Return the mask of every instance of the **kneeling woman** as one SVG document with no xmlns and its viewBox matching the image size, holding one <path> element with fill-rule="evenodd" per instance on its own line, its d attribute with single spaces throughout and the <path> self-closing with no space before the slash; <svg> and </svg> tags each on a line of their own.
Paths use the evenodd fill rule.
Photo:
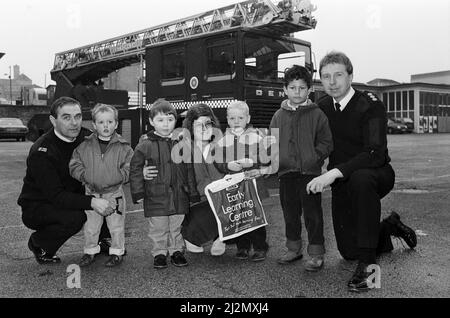
<svg viewBox="0 0 450 318">
<path fill-rule="evenodd" d="M 200 196 L 200 202 L 196 203 L 191 206 L 190 211 L 185 217 L 182 229 L 182 234 L 185 240 L 187 250 L 194 253 L 200 253 L 204 251 L 202 245 L 210 241 L 214 240 L 211 249 L 211 255 L 218 256 L 224 254 L 226 245 L 218 237 L 218 229 L 217 222 L 204 193 L 205 187 L 209 184 L 224 177 L 224 174 L 218 171 L 212 160 L 215 142 L 221 138 L 220 123 L 210 107 L 204 104 L 196 104 L 190 108 L 183 123 L 183 128 L 185 128 L 185 134 L 181 143 L 184 143 L 183 149 L 190 149 L 191 161 L 189 168 L 195 177 L 196 188 Z"/>
</svg>

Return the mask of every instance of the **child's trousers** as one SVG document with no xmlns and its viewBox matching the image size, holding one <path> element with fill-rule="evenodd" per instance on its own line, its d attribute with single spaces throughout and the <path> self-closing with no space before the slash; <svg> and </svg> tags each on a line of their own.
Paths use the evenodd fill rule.
<svg viewBox="0 0 450 318">
<path fill-rule="evenodd" d="M 235 239 L 238 250 L 243 249 L 249 251 L 253 245 L 254 251 L 267 251 L 269 247 L 266 241 L 266 227 L 261 227 L 251 232 L 244 234 L 240 236 Z"/>
<path fill-rule="evenodd" d="M 151 242 L 152 248 L 151 252 L 153 256 L 160 255 L 171 255 L 178 251 L 183 252 L 184 248 L 184 240 L 181 233 L 181 225 L 185 216 L 178 214 L 168 216 L 152 217 L 149 218 L 149 237 Z"/>
<path fill-rule="evenodd" d="M 301 217 L 303 212 L 305 225 L 308 235 L 308 243 L 307 251 L 310 256 L 316 256 L 325 254 L 323 228 L 323 213 L 321 203 L 321 194 L 307 194 L 306 189 L 306 185 L 316 176 L 308 175 L 303 175 L 299 173 L 288 173 L 280 178 L 280 199 L 285 221 L 285 232 L 287 240 L 286 247 L 291 251 L 297 253 L 301 253 L 302 247 L 302 237 L 301 239 L 302 228 Z"/>
<path fill-rule="evenodd" d="M 93 195 L 98 198 L 104 198 L 110 202 L 110 206 L 114 209 L 114 213 L 106 217 L 99 214 L 92 210 L 86 210 L 87 220 L 84 226 L 84 231 L 85 243 L 84 252 L 85 254 L 94 255 L 100 253 L 100 247 L 98 244 L 98 240 L 101 228 L 105 217 L 111 236 L 111 246 L 109 249 L 109 255 L 123 255 L 125 251 L 125 210 L 126 206 L 124 193 L 122 188 L 119 188 L 115 193 L 100 194 L 90 193 L 88 194 Z"/>
</svg>

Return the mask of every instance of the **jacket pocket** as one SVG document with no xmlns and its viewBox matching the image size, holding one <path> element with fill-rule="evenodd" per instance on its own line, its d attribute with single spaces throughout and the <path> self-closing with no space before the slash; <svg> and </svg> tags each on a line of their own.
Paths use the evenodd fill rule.
<svg viewBox="0 0 450 318">
<path fill-rule="evenodd" d="M 166 203 L 167 201 L 168 191 L 168 187 L 163 183 L 155 183 L 151 181 L 149 183 L 148 180 L 145 184 L 145 190 L 146 198 L 153 208 L 165 208 Z"/>
<path fill-rule="evenodd" d="M 304 165 L 303 169 L 308 172 L 318 169 L 319 165 L 320 165 L 319 161 L 320 157 L 319 156 L 315 150 L 314 149 L 311 153 L 310 152 L 306 158 L 305 157 Z"/>
</svg>

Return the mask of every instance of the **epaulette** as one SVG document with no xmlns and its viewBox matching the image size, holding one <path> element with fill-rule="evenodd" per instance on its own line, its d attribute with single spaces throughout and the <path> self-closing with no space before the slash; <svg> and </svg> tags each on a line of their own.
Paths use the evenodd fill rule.
<svg viewBox="0 0 450 318">
<path fill-rule="evenodd" d="M 369 91 L 365 91 L 361 94 L 366 97 L 369 102 L 373 104 L 374 103 L 382 103 L 380 99 L 373 93 Z"/>
</svg>

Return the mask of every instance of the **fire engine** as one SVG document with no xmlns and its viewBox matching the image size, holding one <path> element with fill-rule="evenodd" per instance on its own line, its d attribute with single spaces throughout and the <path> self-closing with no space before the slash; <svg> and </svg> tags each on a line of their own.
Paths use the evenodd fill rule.
<svg viewBox="0 0 450 318">
<path fill-rule="evenodd" d="M 278 3 L 267 0 L 248 0 L 172 22 L 56 54 L 51 76 L 56 83 L 55 97 L 70 96 L 78 98 L 86 111 L 97 102 L 113 104 L 119 107 L 119 131 L 135 145 L 141 134 L 146 131 L 148 122 L 146 111 L 157 98 L 164 98 L 172 103 L 180 114 L 196 103 L 204 103 L 211 106 L 224 128 L 226 123 L 226 108 L 233 100 L 245 100 L 250 108 L 251 121 L 255 127 L 267 127 L 284 96 L 282 78 L 285 69 L 294 64 L 302 65 L 314 72 L 310 43 L 293 37 L 294 32 L 314 29 L 317 23 L 311 13 L 316 9 L 308 0 L 284 0 Z M 129 110 L 127 92 L 105 89 L 98 84 L 100 80 L 116 70 L 135 64 L 139 64 L 139 107 Z M 91 120 L 87 111 L 83 120 Z"/>
</svg>

